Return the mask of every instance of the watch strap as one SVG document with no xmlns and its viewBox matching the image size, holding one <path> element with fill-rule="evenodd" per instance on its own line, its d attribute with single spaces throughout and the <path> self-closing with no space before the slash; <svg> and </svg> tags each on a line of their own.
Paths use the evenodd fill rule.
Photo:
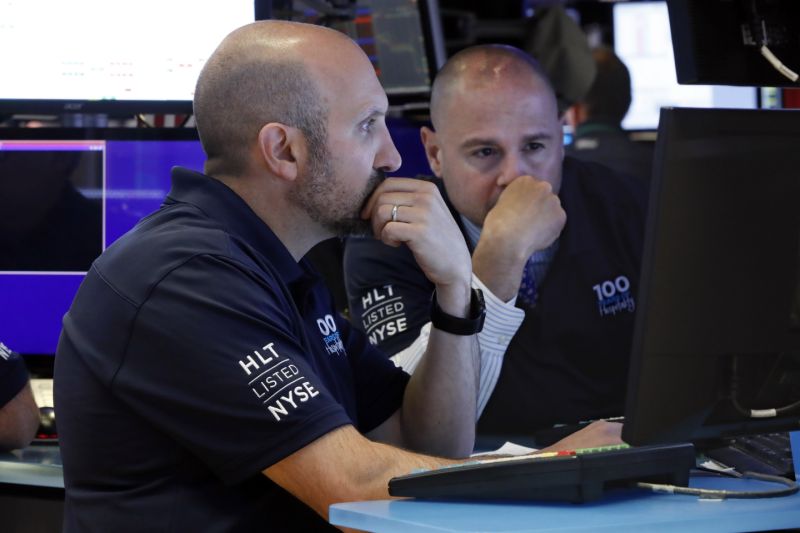
<svg viewBox="0 0 800 533">
<path fill-rule="evenodd" d="M 436 291 L 433 292 L 431 303 L 431 320 L 433 327 L 447 333 L 464 336 L 477 334 L 482 330 L 486 314 L 484 298 L 481 290 L 473 287 L 471 291 L 470 308 L 469 315 L 464 318 L 451 315 L 442 310 L 439 306 L 436 295 Z"/>
</svg>

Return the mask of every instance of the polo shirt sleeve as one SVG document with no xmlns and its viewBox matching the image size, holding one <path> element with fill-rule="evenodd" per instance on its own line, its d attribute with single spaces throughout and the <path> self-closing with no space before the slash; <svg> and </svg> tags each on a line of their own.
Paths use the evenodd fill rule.
<svg viewBox="0 0 800 533">
<path fill-rule="evenodd" d="M 135 411 L 204 462 L 225 482 L 235 483 L 257 473 L 340 426 L 355 423 L 323 384 L 308 353 L 301 320 L 282 284 L 229 258 L 205 255 L 196 256 L 170 272 L 154 286 L 138 310 L 125 354 L 112 383 L 114 393 Z"/>
<path fill-rule="evenodd" d="M 354 237 L 347 239 L 344 256 L 344 268 L 345 284 L 348 296 L 351 321 L 356 328 L 364 332 L 371 343 L 387 354 L 392 355 L 408 347 L 420 334 L 421 329 L 430 319 L 430 309 L 433 286 L 420 269 L 407 246 L 391 247 L 371 237 Z"/>
<path fill-rule="evenodd" d="M 405 388 L 410 378 L 409 374 L 399 368 L 381 352 L 371 345 L 363 333 L 351 327 L 346 320 L 340 319 L 339 327 L 343 334 L 352 371 L 358 416 L 357 428 L 363 433 L 367 433 L 377 427 L 397 411 L 402 404 Z"/>
<path fill-rule="evenodd" d="M 0 407 L 4 406 L 15 397 L 26 384 L 28 380 L 28 373 L 23 359 L 19 354 L 8 349 L 4 344 L 0 343 Z"/>
</svg>

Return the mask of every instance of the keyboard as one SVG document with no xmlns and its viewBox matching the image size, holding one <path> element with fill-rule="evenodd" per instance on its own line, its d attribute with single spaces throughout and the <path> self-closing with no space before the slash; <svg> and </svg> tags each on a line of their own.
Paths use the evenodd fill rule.
<svg viewBox="0 0 800 533">
<path fill-rule="evenodd" d="M 601 497 L 606 489 L 629 485 L 638 481 L 688 486 L 689 472 L 695 465 L 695 451 L 691 444 L 632 446 L 624 445 L 500 458 L 482 458 L 465 463 L 428 470 L 417 471 L 407 475 L 393 478 L 389 481 L 389 493 L 394 496 L 443 499 L 497 499 L 567 501 L 577 503 L 595 500 Z"/>
<path fill-rule="evenodd" d="M 770 433 L 766 434 L 739 436 L 730 440 L 729 445 L 704 452 L 706 456 L 722 464 L 733 468 L 739 472 L 750 471 L 765 474 L 794 478 L 795 474 L 793 464 L 789 433 Z"/>
</svg>

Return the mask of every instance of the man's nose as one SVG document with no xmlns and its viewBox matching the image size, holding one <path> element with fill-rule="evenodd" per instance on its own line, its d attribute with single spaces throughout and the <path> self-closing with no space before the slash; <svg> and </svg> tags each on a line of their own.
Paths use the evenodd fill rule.
<svg viewBox="0 0 800 533">
<path fill-rule="evenodd" d="M 497 185 L 501 187 L 505 187 L 515 179 L 520 176 L 530 174 L 530 169 L 523 157 L 518 154 L 506 154 L 500 168 L 500 172 L 497 181 Z"/>
<path fill-rule="evenodd" d="M 387 130 L 384 139 L 376 157 L 374 168 L 381 170 L 388 173 L 393 172 L 399 169 L 402 163 L 402 158 L 395 146 Z"/>
</svg>

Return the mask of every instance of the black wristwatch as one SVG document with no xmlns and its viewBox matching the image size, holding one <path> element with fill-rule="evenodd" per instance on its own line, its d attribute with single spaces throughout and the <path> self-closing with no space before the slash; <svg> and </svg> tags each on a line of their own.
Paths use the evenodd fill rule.
<svg viewBox="0 0 800 533">
<path fill-rule="evenodd" d="M 456 317 L 446 313 L 442 310 L 438 304 L 435 289 L 433 293 L 431 303 L 431 320 L 433 327 L 445 332 L 457 335 L 472 335 L 478 333 L 482 330 L 486 313 L 483 295 L 480 289 L 473 288 L 471 293 L 470 310 L 469 315 L 465 318 Z"/>
</svg>

